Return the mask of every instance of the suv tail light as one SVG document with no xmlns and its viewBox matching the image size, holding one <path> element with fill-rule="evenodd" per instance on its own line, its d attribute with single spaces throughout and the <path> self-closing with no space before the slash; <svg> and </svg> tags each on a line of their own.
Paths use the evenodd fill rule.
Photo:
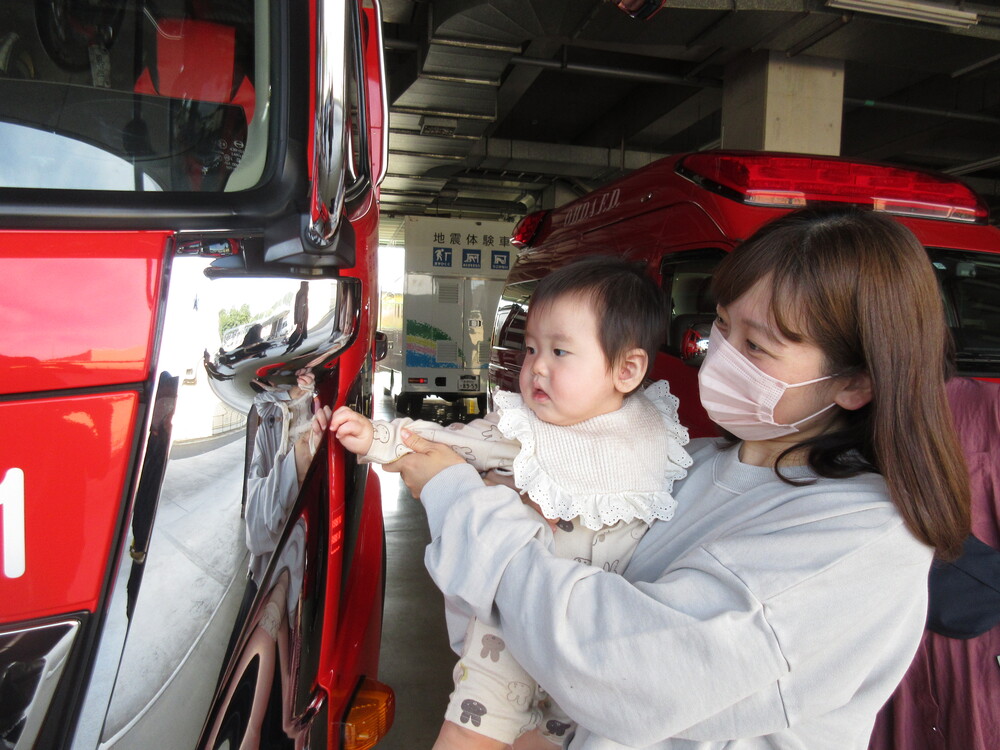
<svg viewBox="0 0 1000 750">
<path fill-rule="evenodd" d="M 543 221 L 549 212 L 547 211 L 539 211 L 527 215 L 519 221 L 515 228 L 511 238 L 511 244 L 516 248 L 523 248 L 529 246 L 536 235 Z"/>
<path fill-rule="evenodd" d="M 731 151 L 693 153 L 678 163 L 677 172 L 713 191 L 747 204 L 789 208 L 827 202 L 855 204 L 894 214 L 971 223 L 987 223 L 988 209 L 981 199 L 961 181 L 944 175 L 913 169 L 827 157 Z"/>
</svg>

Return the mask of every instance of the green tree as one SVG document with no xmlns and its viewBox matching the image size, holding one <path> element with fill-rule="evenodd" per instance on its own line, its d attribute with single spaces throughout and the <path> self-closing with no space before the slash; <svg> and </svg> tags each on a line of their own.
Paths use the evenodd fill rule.
<svg viewBox="0 0 1000 750">
<path fill-rule="evenodd" d="M 252 316 L 248 304 L 244 303 L 239 309 L 234 307 L 227 310 L 219 310 L 219 329 L 220 337 L 224 338 L 227 331 L 247 324 L 252 321 Z"/>
</svg>

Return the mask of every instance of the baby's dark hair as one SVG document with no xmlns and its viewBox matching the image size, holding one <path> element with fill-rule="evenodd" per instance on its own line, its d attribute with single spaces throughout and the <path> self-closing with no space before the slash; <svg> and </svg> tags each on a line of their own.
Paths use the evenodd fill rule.
<svg viewBox="0 0 1000 750">
<path fill-rule="evenodd" d="M 592 303 L 598 323 L 598 331 L 601 347 L 610 364 L 615 365 L 629 350 L 639 347 L 647 352 L 650 368 L 665 336 L 667 323 L 667 313 L 664 295 L 654 281 L 648 276 L 644 265 L 609 256 L 589 256 L 570 263 L 554 271 L 540 280 L 531 298 L 529 316 L 555 300 L 567 296 L 577 295 Z"/>
</svg>

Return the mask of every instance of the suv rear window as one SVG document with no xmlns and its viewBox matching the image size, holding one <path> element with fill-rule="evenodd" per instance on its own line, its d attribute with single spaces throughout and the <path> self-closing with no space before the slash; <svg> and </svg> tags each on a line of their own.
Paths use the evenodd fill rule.
<svg viewBox="0 0 1000 750">
<path fill-rule="evenodd" d="M 254 19 L 267 17 L 263 0 L 230 0 L 226 2 L 151 4 L 137 0 L 104 0 L 98 3 L 61 2 L 57 0 L 6 0 L 0 13 L 0 139 L 4 146 L 0 167 L 0 187 L 143 192 L 227 192 L 255 188 L 263 173 L 267 155 L 269 55 L 267 33 L 259 34 Z"/>
</svg>

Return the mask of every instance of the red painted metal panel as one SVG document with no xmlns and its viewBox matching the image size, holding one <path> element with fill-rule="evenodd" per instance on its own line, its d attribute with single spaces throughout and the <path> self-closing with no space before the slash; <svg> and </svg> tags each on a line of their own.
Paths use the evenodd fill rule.
<svg viewBox="0 0 1000 750">
<path fill-rule="evenodd" d="M 120 384 L 145 380 L 149 372 L 155 310 L 168 233 L 143 232 L 1 232 L 0 237 L 0 393 L 22 393 Z"/>
<path fill-rule="evenodd" d="M 106 572 L 125 485 L 138 400 L 135 392 L 0 403 L 0 482 L 10 491 L 9 477 L 23 476 L 23 530 L 4 524 L 4 552 L 18 544 L 17 535 L 24 534 L 24 573 L 14 578 L 0 572 L 0 621 L 10 622 L 81 610 L 95 612 Z M 5 491 L 2 509 L 5 522 L 18 499 Z"/>
</svg>

